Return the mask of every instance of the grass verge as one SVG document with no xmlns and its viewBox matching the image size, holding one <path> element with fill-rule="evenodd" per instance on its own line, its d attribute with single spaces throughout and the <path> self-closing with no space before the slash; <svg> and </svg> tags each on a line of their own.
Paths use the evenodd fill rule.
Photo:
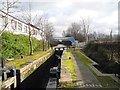
<svg viewBox="0 0 120 90">
<path fill-rule="evenodd" d="M 62 83 L 61 85 L 65 87 L 66 89 L 66 87 L 73 88 L 75 86 L 74 83 Z M 61 87 L 60 86 L 60 88 L 61 88 Z"/>
<path fill-rule="evenodd" d="M 75 81 L 76 79 L 74 68 L 72 63 L 72 59 L 69 59 L 70 56 L 71 58 L 71 54 L 69 50 L 67 51 L 66 52 L 66 57 L 67 55 L 66 60 L 63 61 L 65 61 L 64 64 L 65 64 L 67 69 L 69 69 L 72 76 L 72 81 Z"/>
<path fill-rule="evenodd" d="M 33 54 L 32 56 L 28 56 L 28 57 L 20 61 L 12 63 L 9 65 L 7 65 L 7 67 L 14 66 L 18 67 L 22 64 L 28 62 L 26 61 L 32 60 L 38 57 L 42 56 L 48 52 L 52 50 L 50 49 L 46 50 L 48 51 L 44 51 L 40 53 L 38 53 L 38 52 Z"/>
<path fill-rule="evenodd" d="M 85 63 L 93 63 L 89 60 L 87 59 L 89 58 L 87 58 L 78 51 L 75 51 L 76 55 Z"/>
<path fill-rule="evenodd" d="M 75 81 L 76 81 L 76 77 L 73 64 L 72 61 L 73 60 L 68 57 L 71 57 L 71 54 L 69 50 L 67 50 L 65 54 L 66 57 L 64 61 L 63 59 L 63 65 L 67 66 L 65 68 L 69 70 L 70 70 L 71 77 L 72 79 L 72 83 L 70 82 L 71 83 L 66 82 L 62 82 L 61 85 L 62 86 L 57 88 L 65 88 L 63 87 L 67 88 L 65 87 L 72 88 L 75 86 L 74 80 Z"/>
<path fill-rule="evenodd" d="M 114 80 L 109 76 L 99 76 L 92 70 L 88 64 L 89 63 L 93 63 L 90 61 L 83 55 L 78 51 L 75 51 L 76 55 L 80 58 L 80 61 L 81 59 L 88 68 L 96 77 L 99 81 L 100 83 L 103 87 L 114 88 L 120 88 L 120 84 Z"/>
</svg>

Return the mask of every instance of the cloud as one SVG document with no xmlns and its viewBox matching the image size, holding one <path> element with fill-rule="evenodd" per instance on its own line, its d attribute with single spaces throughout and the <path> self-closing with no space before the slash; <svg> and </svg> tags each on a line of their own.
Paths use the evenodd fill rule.
<svg viewBox="0 0 120 90">
<path fill-rule="evenodd" d="M 55 37 L 62 37 L 63 30 L 66 30 L 67 27 L 65 26 L 55 26 L 56 29 L 54 33 L 55 35 Z"/>
<path fill-rule="evenodd" d="M 114 32 L 117 32 L 117 21 L 118 23 L 117 14 L 118 0 L 33 0 L 35 1 L 30 0 L 32 3 L 32 7 L 33 15 L 36 12 L 43 14 L 43 13 L 47 13 L 49 18 L 49 22 L 53 23 L 55 27 L 55 34 L 56 36 L 60 36 L 62 35 L 62 31 L 67 29 L 72 22 L 78 22 L 82 19 L 85 18 L 85 19 L 87 18 L 91 20 L 90 30 L 92 32 L 96 30 L 98 32 L 103 32 L 104 30 L 104 33 L 108 34 L 110 30 L 110 28 L 114 30 Z M 29 0 L 20 0 L 23 2 L 29 2 Z M 27 4 L 25 3 L 26 4 L 21 4 L 24 6 Z"/>
<path fill-rule="evenodd" d="M 49 19 L 49 23 L 50 22 L 55 24 L 57 20 L 56 19 L 55 17 L 50 17 Z"/>
<path fill-rule="evenodd" d="M 107 23 L 111 24 L 116 23 L 116 22 L 118 19 L 118 11 L 116 11 L 118 10 L 114 11 L 108 14 L 110 15 L 107 16 L 100 19 L 102 20 L 99 20 L 99 23 Z"/>
<path fill-rule="evenodd" d="M 118 34 L 115 32 L 119 31 L 117 30 L 118 26 L 118 11 L 116 10 L 114 11 L 110 13 L 108 13 L 110 14 L 105 17 L 101 17 L 100 20 L 98 17 L 98 20 L 94 20 L 93 25 L 96 25 L 96 28 L 99 28 L 99 32 L 103 32 L 103 30 L 105 34 L 108 34 L 112 28 L 113 32 L 114 33 Z"/>
<path fill-rule="evenodd" d="M 60 1 L 56 3 L 56 7 L 59 8 L 63 8 L 70 7 L 72 5 L 72 1 L 70 0 L 60 0 Z"/>
</svg>

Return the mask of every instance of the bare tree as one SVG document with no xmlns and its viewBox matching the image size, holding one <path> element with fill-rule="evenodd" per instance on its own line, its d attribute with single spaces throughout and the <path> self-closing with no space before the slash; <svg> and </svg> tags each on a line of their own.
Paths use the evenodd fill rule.
<svg viewBox="0 0 120 90">
<path fill-rule="evenodd" d="M 88 36 L 88 41 L 98 40 L 97 39 L 97 33 L 94 31 L 93 33 L 89 33 Z"/>
<path fill-rule="evenodd" d="M 53 37 L 54 27 L 52 23 L 49 23 L 47 16 L 48 15 L 43 14 L 45 15 L 39 16 L 38 15 L 36 22 L 34 22 L 34 25 L 38 27 L 38 29 L 39 27 L 41 31 L 42 30 L 45 34 L 47 38 L 52 38 Z M 44 41 L 45 39 L 44 36 L 42 42 L 43 40 L 43 52 L 45 48 L 44 45 Z M 49 40 L 48 42 L 48 48 L 49 46 Z"/>
<path fill-rule="evenodd" d="M 28 10 L 24 10 L 24 12 L 21 8 L 22 12 L 22 16 L 21 14 L 18 18 L 20 18 L 20 20 L 21 20 L 28 24 L 28 28 L 29 42 L 30 50 L 29 54 L 32 55 L 33 53 L 32 39 L 31 36 L 32 38 L 32 31 L 31 26 L 33 26 L 32 23 L 32 18 L 31 9 L 32 5 L 31 7 L 31 2 L 29 0 L 28 5 Z M 23 6 L 23 8 L 24 8 L 24 7 Z"/>
<path fill-rule="evenodd" d="M 53 37 L 54 27 L 51 23 L 49 23 L 45 25 L 45 29 L 46 37 L 51 38 Z"/>
<path fill-rule="evenodd" d="M 111 28 L 110 35 L 110 41 L 113 41 L 113 37 L 112 33 L 113 33 Z"/>
<path fill-rule="evenodd" d="M 11 9 L 15 8 L 19 8 L 18 7 L 16 4 L 18 3 L 18 0 L 6 0 L 5 2 L 1 2 L 2 8 L 1 6 L 1 10 L 2 10 L 7 13 L 13 13 L 15 12 Z"/>
<path fill-rule="evenodd" d="M 42 29 L 42 32 L 45 32 L 45 27 L 46 23 L 48 20 L 46 17 L 42 16 L 38 16 L 34 23 L 34 25 L 38 27 L 38 29 L 39 27 L 41 31 Z M 45 40 L 44 42 L 45 38 L 43 36 L 42 38 L 42 42 L 43 52 L 45 49 Z"/>
<path fill-rule="evenodd" d="M 84 20 L 83 20 L 79 23 L 73 23 L 69 26 L 67 30 L 63 32 L 64 34 L 64 36 L 69 36 L 73 37 L 77 40 L 79 41 L 83 41 L 88 42 L 88 36 L 89 26 L 89 22 Z"/>
<path fill-rule="evenodd" d="M 42 30 L 45 34 L 46 36 L 45 30 L 45 26 L 48 21 L 48 19 L 44 16 L 39 16 L 37 21 L 35 25 L 36 26 L 40 28 L 40 30 Z M 45 38 L 43 36 L 42 40 L 43 52 L 45 49 L 45 40 L 44 42 Z"/>
<path fill-rule="evenodd" d="M 65 37 L 66 36 L 66 32 L 67 31 L 63 30 L 62 35 L 63 36 Z"/>
<path fill-rule="evenodd" d="M 89 24 L 88 20 L 82 20 L 83 31 L 85 40 L 85 42 L 88 42 L 88 36 L 89 28 L 90 24 Z"/>
<path fill-rule="evenodd" d="M 0 36 L 4 32 L 8 25 L 10 23 L 8 22 L 8 16 L 10 13 L 15 13 L 12 11 L 13 8 L 17 8 L 17 5 L 16 4 L 17 4 L 18 0 L 12 0 L 12 1 L 6 0 L 5 2 L 0 2 L 1 3 L 1 10 L 0 10 L 3 14 L 1 15 L 4 22 L 3 22 L 3 24 L 0 29 L 1 29 Z M 3 15 L 4 14 L 4 15 Z"/>
<path fill-rule="evenodd" d="M 77 23 L 72 23 L 68 28 L 66 32 L 64 30 L 64 34 L 66 34 L 66 36 L 71 36 L 75 38 L 76 40 L 78 37 L 78 33 L 80 33 L 81 29 L 80 25 Z"/>
<path fill-rule="evenodd" d="M 30 27 L 31 25 L 31 3 L 29 1 L 29 8 L 28 19 L 27 17 L 28 21 L 27 20 L 29 27 L 29 39 L 30 51 L 30 55 L 34 54 L 33 53 L 32 41 L 31 37 L 32 33 L 31 35 L 32 31 Z"/>
<path fill-rule="evenodd" d="M 26 10 L 22 11 L 23 13 L 21 17 L 22 20 L 29 24 L 31 24 L 35 26 L 44 33 L 44 37 L 42 33 L 42 40 L 43 44 L 42 42 L 43 50 L 44 52 L 45 48 L 45 46 L 44 48 L 45 44 L 45 38 L 46 40 L 45 36 L 49 38 L 51 38 L 53 35 L 54 28 L 52 24 L 48 22 L 48 19 L 46 14 L 42 15 L 37 14 L 34 16 L 32 16 L 31 7 L 31 5 L 29 5 L 29 11 L 24 11 Z M 29 33 L 30 47 L 32 47 L 31 44 L 32 46 L 31 42 L 32 42 L 30 39 L 31 35 L 31 31 L 29 27 Z M 33 48 L 29 49 L 32 50 L 32 49 Z"/>
<path fill-rule="evenodd" d="M 38 16 L 37 20 L 36 21 L 35 23 L 34 21 L 34 25 L 40 28 L 40 30 L 44 31 L 46 35 L 46 37 L 51 38 L 53 37 L 54 27 L 52 23 L 49 23 L 48 19 L 46 15 L 41 15 L 43 16 Z"/>
</svg>

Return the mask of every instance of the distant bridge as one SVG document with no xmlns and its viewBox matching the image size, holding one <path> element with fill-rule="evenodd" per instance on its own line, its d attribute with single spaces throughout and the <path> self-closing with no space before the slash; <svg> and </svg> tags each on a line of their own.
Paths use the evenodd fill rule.
<svg viewBox="0 0 120 90">
<path fill-rule="evenodd" d="M 46 40 L 51 41 L 68 41 L 75 42 L 75 39 L 72 37 L 56 37 L 54 38 L 49 38 L 51 39 L 47 38 L 46 39 Z"/>
</svg>

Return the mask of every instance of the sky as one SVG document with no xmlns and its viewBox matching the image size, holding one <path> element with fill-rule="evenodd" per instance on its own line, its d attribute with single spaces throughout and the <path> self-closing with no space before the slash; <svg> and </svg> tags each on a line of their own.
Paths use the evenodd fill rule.
<svg viewBox="0 0 120 90">
<path fill-rule="evenodd" d="M 76 22 L 80 23 L 80 20 L 85 19 L 90 21 L 90 28 L 89 33 L 91 33 L 95 31 L 98 32 L 106 34 L 109 34 L 112 28 L 113 34 L 117 34 L 118 32 L 118 2 L 119 0 L 19 0 L 21 3 L 20 2 L 20 7 L 25 7 L 22 9 L 28 9 L 28 2 L 30 1 L 31 3 L 32 9 L 31 7 L 32 13 L 32 15 L 35 15 L 37 13 L 39 15 L 47 14 L 46 15 L 48 16 L 50 24 L 51 23 L 53 23 L 55 30 L 54 35 L 61 38 L 63 30 L 67 30 L 71 23 Z"/>
</svg>

